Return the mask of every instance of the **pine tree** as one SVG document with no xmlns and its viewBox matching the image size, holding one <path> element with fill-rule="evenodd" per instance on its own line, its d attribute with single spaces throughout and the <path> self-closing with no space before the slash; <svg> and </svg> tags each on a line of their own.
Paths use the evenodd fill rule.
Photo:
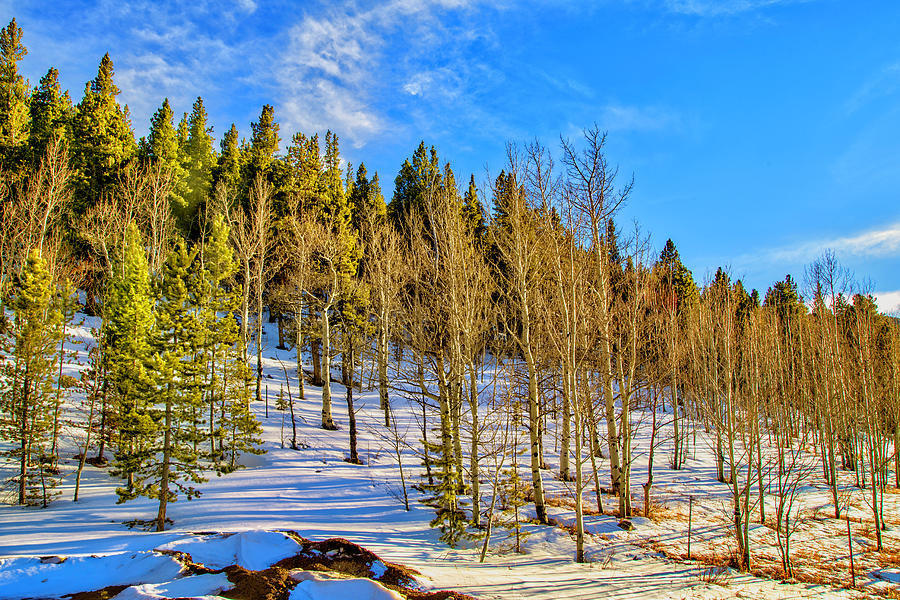
<svg viewBox="0 0 900 600">
<path fill-rule="evenodd" d="M 395 189 L 392 199 L 387 208 L 388 215 L 392 220 L 399 231 L 404 231 L 407 217 L 411 211 L 417 211 L 424 216 L 426 231 L 429 227 L 427 206 L 432 195 L 440 189 L 442 184 L 442 177 L 436 150 L 433 146 L 428 150 L 422 140 L 414 153 L 411 160 L 405 160 L 395 180 Z"/>
<path fill-rule="evenodd" d="M 180 139 L 184 134 L 183 127 L 176 131 L 173 124 L 174 113 L 167 98 L 151 118 L 151 124 L 143 158 L 152 164 L 160 166 L 172 176 L 172 190 L 169 196 L 169 200 L 172 213 L 176 217 L 181 233 L 186 232 L 190 227 L 190 221 L 193 216 L 189 212 L 185 195 L 187 191 L 186 182 L 187 174 L 183 166 L 183 148 L 184 142 Z"/>
<path fill-rule="evenodd" d="M 185 214 L 189 222 L 195 225 L 201 208 L 208 200 L 210 193 L 213 167 L 216 163 L 216 158 L 213 147 L 212 127 L 207 124 L 208 117 L 202 100 L 199 96 L 194 102 L 188 121 L 188 135 L 183 154 L 186 177 Z"/>
<path fill-rule="evenodd" d="M 108 424 L 117 415 L 119 427 L 119 438 L 113 473 L 125 476 L 128 490 L 133 488 L 134 474 L 144 462 L 152 458 L 146 448 L 144 437 L 153 433 L 156 427 L 149 417 L 146 404 L 152 382 L 148 367 L 151 354 L 151 338 L 153 323 L 151 290 L 148 264 L 142 241 L 134 224 L 127 228 L 122 263 L 109 284 L 103 306 L 102 350 L 109 409 L 116 412 L 105 416 Z"/>
<path fill-rule="evenodd" d="M 229 472 L 241 467 L 237 461 L 239 453 L 262 453 L 257 447 L 262 429 L 249 409 L 249 381 L 251 377 L 249 365 L 242 359 L 243 353 L 239 346 L 243 341 L 235 315 L 240 309 L 240 299 L 233 289 L 229 289 L 229 281 L 237 269 L 228 241 L 229 229 L 220 215 L 212 222 L 209 239 L 203 249 L 202 271 L 198 293 L 198 315 L 205 338 L 204 342 L 207 379 L 204 389 L 205 405 L 208 410 L 208 432 L 211 458 L 218 472 Z"/>
<path fill-rule="evenodd" d="M 778 317 L 779 323 L 782 327 L 786 326 L 788 322 L 806 313 L 806 307 L 803 301 L 803 298 L 799 291 L 796 281 L 795 282 L 789 273 L 783 281 L 779 281 L 767 290 L 764 301 L 764 306 L 769 306 L 774 308 Z"/>
<path fill-rule="evenodd" d="M 40 81 L 38 86 L 32 93 L 30 100 L 30 112 L 31 124 L 29 142 L 29 149 L 30 159 L 34 164 L 43 156 L 50 141 L 56 138 L 64 138 L 68 136 L 68 130 L 73 114 L 73 107 L 68 92 L 62 92 L 58 79 L 58 70 L 52 67 Z"/>
<path fill-rule="evenodd" d="M 520 512 L 529 502 L 526 486 L 519 471 L 519 455 L 528 451 L 526 448 L 522 448 L 518 440 L 519 415 L 522 409 L 517 405 L 514 409 L 515 433 L 512 447 L 510 451 L 512 458 L 510 469 L 504 469 L 500 474 L 501 479 L 498 490 L 499 510 L 497 514 L 496 525 L 507 531 L 515 540 L 515 552 L 521 553 L 522 542 L 527 538 L 528 532 L 523 530 L 524 515 Z"/>
<path fill-rule="evenodd" d="M 465 220 L 473 234 L 476 242 L 483 242 L 487 230 L 485 222 L 484 209 L 482 204 L 479 198 L 477 188 L 475 184 L 474 175 L 471 175 L 467 190 L 463 199 L 463 212 Z"/>
<path fill-rule="evenodd" d="M 54 389 L 54 368 L 62 334 L 63 317 L 54 293 L 50 272 L 37 249 L 30 252 L 16 283 L 14 294 L 10 307 L 15 315 L 10 337 L 3 341 L 3 353 L 7 355 L 0 380 L 3 418 L 0 422 L 0 439 L 10 444 L 0 455 L 17 464 L 17 474 L 13 479 L 17 488 L 17 503 L 46 506 L 53 495 L 52 489 L 59 479 L 51 470 L 53 463 L 51 453 L 53 426 L 53 412 L 56 395 Z"/>
<path fill-rule="evenodd" d="M 374 228 L 379 226 L 386 217 L 386 205 L 381 191 L 377 172 L 372 179 L 368 179 L 365 165 L 361 164 L 358 168 L 351 188 L 348 195 L 351 215 L 351 224 L 354 230 L 365 239 Z"/>
<path fill-rule="evenodd" d="M 683 308 L 696 302 L 699 294 L 691 273 L 682 263 L 677 249 L 673 241 L 668 239 L 662 251 L 656 264 L 657 271 L 661 279 L 660 281 L 664 289 L 671 289 L 673 294 L 671 300 L 680 314 Z"/>
<path fill-rule="evenodd" d="M 344 293 L 354 289 L 352 278 L 358 273 L 359 249 L 356 237 L 351 227 L 351 210 L 341 174 L 338 137 L 328 130 L 326 134 L 324 163 L 318 188 L 319 193 L 312 208 L 316 217 L 328 230 L 327 241 L 319 247 L 318 273 L 321 285 L 317 298 L 321 314 L 321 334 L 323 374 L 323 411 L 322 426 L 326 429 L 336 429 L 331 416 L 331 398 L 330 365 L 332 353 L 331 325 L 334 317 L 331 310 L 338 309 L 343 305 L 345 310 L 350 310 L 346 303 L 352 302 Z M 345 366 L 345 373 L 349 367 L 349 361 Z"/>
<path fill-rule="evenodd" d="M 72 123 L 72 165 L 75 171 L 75 214 L 79 215 L 99 201 L 102 194 L 111 192 L 115 188 L 120 170 L 134 157 L 136 146 L 126 107 L 122 108 L 115 98 L 120 93 L 114 82 L 114 70 L 111 58 L 106 54 L 101 61 L 96 78 L 86 85 L 84 96 L 76 108 Z"/>
<path fill-rule="evenodd" d="M 239 135 L 236 127 L 233 123 L 230 128 L 225 134 L 220 142 L 220 151 L 215 165 L 212 170 L 212 181 L 211 186 L 213 190 L 221 184 L 236 194 L 240 185 L 242 166 L 245 161 L 245 157 L 241 151 L 241 147 L 239 143 Z"/>
<path fill-rule="evenodd" d="M 268 177 L 271 173 L 272 165 L 280 143 L 278 123 L 274 119 L 274 107 L 266 103 L 263 107 L 258 121 L 251 123 L 252 132 L 249 150 L 248 159 L 244 165 L 243 178 L 243 186 L 248 189 L 258 174 L 263 174 Z"/>
<path fill-rule="evenodd" d="M 465 492 L 462 482 L 462 476 L 457 470 L 457 466 L 453 456 L 445 453 L 442 443 L 422 440 L 423 452 L 427 455 L 422 464 L 431 472 L 421 473 L 422 480 L 418 488 L 426 495 L 418 501 L 435 510 L 435 517 L 430 522 L 431 528 L 438 528 L 441 533 L 439 539 L 453 548 L 466 533 L 468 517 L 462 505 L 462 497 Z"/>
<path fill-rule="evenodd" d="M 291 165 L 293 187 L 298 197 L 297 201 L 299 212 L 303 213 L 308 209 L 314 209 L 319 199 L 323 194 L 322 190 L 323 180 L 323 167 L 319 143 L 318 134 L 308 137 L 301 133 L 296 133 L 292 138 L 292 144 L 288 147 L 286 161 Z"/>
<path fill-rule="evenodd" d="M 0 160 L 0 171 L 13 174 L 17 177 L 21 175 L 29 129 L 28 84 L 18 70 L 18 64 L 27 54 L 27 50 L 22 43 L 23 32 L 18 26 L 14 18 L 8 25 L 0 31 Z"/>
<path fill-rule="evenodd" d="M 176 129 L 176 139 L 180 156 L 184 156 L 186 154 L 189 136 L 190 135 L 188 121 L 188 113 L 183 113 Z"/>
<path fill-rule="evenodd" d="M 201 493 L 192 485 L 204 481 L 202 474 L 204 452 L 199 448 L 203 440 L 202 400 L 203 364 L 200 360 L 203 337 L 196 310 L 190 274 L 196 255 L 180 241 L 167 259 L 156 285 L 155 322 L 151 357 L 148 362 L 153 384 L 148 395 L 148 401 L 139 415 L 142 421 L 149 425 L 143 434 L 139 460 L 135 461 L 132 488 L 118 488 L 119 502 L 142 496 L 159 501 L 155 524 L 157 532 L 165 530 L 167 506 L 182 494 L 190 500 Z"/>
</svg>

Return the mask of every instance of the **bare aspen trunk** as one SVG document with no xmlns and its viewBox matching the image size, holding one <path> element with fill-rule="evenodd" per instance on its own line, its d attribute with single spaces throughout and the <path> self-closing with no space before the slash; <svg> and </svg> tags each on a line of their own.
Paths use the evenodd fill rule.
<svg viewBox="0 0 900 600">
<path fill-rule="evenodd" d="M 655 443 L 657 431 L 657 391 L 651 390 L 653 397 L 651 409 L 652 410 L 651 431 L 648 460 L 648 475 L 646 483 L 643 484 L 644 494 L 644 512 L 643 517 L 651 518 L 651 493 L 653 482 L 653 472 L 655 448 Z"/>
<path fill-rule="evenodd" d="M 303 308 L 302 303 L 297 306 L 297 312 L 295 318 L 295 339 L 296 361 L 296 368 L 298 379 L 298 396 L 301 401 L 305 400 L 305 389 L 304 374 L 302 362 L 303 337 L 302 330 L 302 312 Z"/>
<path fill-rule="evenodd" d="M 531 352 L 530 342 L 528 329 L 526 328 L 525 338 L 526 342 L 525 351 L 525 358 L 528 371 L 528 406 L 532 481 L 536 514 L 538 521 L 543 524 L 547 523 L 546 509 L 544 503 L 544 494 L 542 478 L 540 471 L 541 466 L 540 459 L 539 421 L 540 417 L 538 405 L 537 374 L 534 358 Z"/>
<path fill-rule="evenodd" d="M 164 440 L 161 465 L 162 469 L 159 487 L 159 504 L 156 522 L 156 531 L 161 532 L 165 530 L 166 513 L 169 491 L 169 475 L 171 458 L 172 428 L 172 402 L 170 397 L 166 403 Z M 169 394 L 171 394 L 171 383 L 169 386 Z"/>
<path fill-rule="evenodd" d="M 27 467 L 30 457 L 29 445 L 30 441 L 30 433 L 28 427 L 30 395 L 31 383 L 26 366 L 26 371 L 22 388 L 21 402 L 20 437 L 20 457 L 18 491 L 18 505 L 24 505 L 26 496 L 26 481 Z"/>
<path fill-rule="evenodd" d="M 570 418 L 571 396 L 570 379 L 568 371 L 568 362 L 567 360 L 562 363 L 562 428 L 560 442 L 560 479 L 564 481 L 571 481 L 569 461 L 569 455 L 571 444 L 571 425 Z"/>
<path fill-rule="evenodd" d="M 673 416 L 673 438 L 674 444 L 672 468 L 679 471 L 682 467 L 683 459 L 679 411 L 680 410 L 678 396 L 677 368 L 673 360 L 672 377 L 670 390 Z"/>
<path fill-rule="evenodd" d="M 88 451 L 90 447 L 91 438 L 91 434 L 93 427 L 93 421 L 95 412 L 96 398 L 94 391 L 96 387 L 89 392 L 91 396 L 89 408 L 89 413 L 85 437 L 85 442 L 81 454 L 76 472 L 75 485 L 73 501 L 77 503 L 80 489 L 80 481 L 86 460 Z"/>
<path fill-rule="evenodd" d="M 444 366 L 443 358 L 439 356 L 437 367 L 439 394 L 439 404 L 441 439 L 443 459 L 443 472 L 445 476 L 445 481 L 449 481 L 455 464 L 454 457 L 450 391 Z M 447 507 L 452 510 L 456 507 L 455 506 Z"/>
<path fill-rule="evenodd" d="M 329 293 L 329 302 L 322 310 L 322 372 L 323 376 L 322 395 L 322 411 L 321 428 L 328 430 L 336 430 L 337 426 L 334 422 L 332 414 L 331 381 L 330 365 L 331 361 L 330 351 L 331 345 L 331 336 L 329 311 L 331 306 L 331 296 Z"/>
<path fill-rule="evenodd" d="M 455 469 L 459 476 L 460 492 L 464 487 L 461 433 L 461 419 L 462 397 L 461 374 L 457 360 L 452 360 L 450 375 L 448 382 L 448 390 L 450 406 L 451 426 L 451 433 L 453 437 L 453 456 L 455 464 Z"/>
<path fill-rule="evenodd" d="M 349 367 L 348 376 L 348 381 L 346 387 L 346 397 L 348 409 L 349 430 L 350 444 L 350 453 L 349 462 L 356 464 L 361 464 L 358 454 L 357 443 L 357 429 L 353 398 L 353 377 L 354 373 L 353 364 L 353 352 L 352 343 L 348 341 L 346 349 L 349 354 L 347 362 Z"/>
<path fill-rule="evenodd" d="M 601 351 L 603 366 L 601 375 L 605 406 L 605 413 L 607 429 L 611 480 L 611 486 L 615 494 L 620 494 L 621 478 L 620 472 L 621 468 L 619 449 L 619 439 L 617 433 L 615 419 L 615 406 L 612 388 L 613 383 L 610 345 L 608 338 L 601 343 Z M 601 315 L 601 321 L 605 323 L 605 317 Z M 601 313 L 605 313 L 607 309 L 601 308 Z M 608 333 L 608 325 L 603 327 Z M 603 305 L 604 300 L 600 299 Z"/>
<path fill-rule="evenodd" d="M 315 339 L 311 341 L 311 357 L 313 364 L 313 375 L 312 384 L 319 387 L 323 386 L 322 369 L 322 359 L 321 355 L 322 345 L 321 340 Z"/>
<path fill-rule="evenodd" d="M 479 402 L 477 376 L 474 361 L 470 361 L 468 365 L 469 377 L 469 401 L 471 424 L 470 473 L 472 504 L 472 522 L 477 528 L 480 524 L 480 497 L 479 474 L 479 433 L 478 400 Z"/>
<path fill-rule="evenodd" d="M 575 441 L 575 502 L 576 524 L 576 562 L 581 563 L 585 562 L 584 547 L 583 499 L 582 496 L 583 486 L 582 451 L 582 440 L 584 431 L 582 426 L 581 411 L 579 407 L 577 397 L 575 397 L 573 403 L 574 423 L 576 432 Z"/>
<path fill-rule="evenodd" d="M 262 266 L 260 263 L 260 268 L 258 274 L 257 284 L 259 289 L 257 291 L 257 303 L 256 310 L 257 314 L 256 351 L 256 369 L 257 373 L 256 375 L 255 398 L 258 404 L 262 402 L 262 394 L 261 390 L 263 374 L 262 355 L 263 313 L 262 273 Z"/>
<path fill-rule="evenodd" d="M 384 419 L 385 427 L 390 427 L 390 410 L 387 368 L 389 347 L 388 349 L 387 320 L 387 316 L 382 309 L 379 321 L 378 337 L 377 344 L 377 359 L 379 386 L 379 391 L 380 407 L 384 412 Z"/>
</svg>

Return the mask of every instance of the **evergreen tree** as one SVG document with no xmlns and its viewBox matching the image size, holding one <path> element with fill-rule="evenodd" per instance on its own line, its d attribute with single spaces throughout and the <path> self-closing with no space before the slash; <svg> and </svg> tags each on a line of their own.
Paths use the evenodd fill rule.
<svg viewBox="0 0 900 600">
<path fill-rule="evenodd" d="M 524 188 L 516 180 L 514 173 L 501 171 L 494 183 L 493 216 L 493 222 L 498 227 L 507 227 L 508 225 L 510 203 L 517 202 L 517 196 L 524 196 Z"/>
<path fill-rule="evenodd" d="M 19 176 L 23 163 L 29 128 L 28 85 L 18 70 L 18 64 L 27 54 L 27 50 L 22 43 L 23 32 L 18 26 L 14 18 L 8 25 L 0 31 L 0 160 L 0 171 Z"/>
<path fill-rule="evenodd" d="M 220 152 L 212 172 L 212 190 L 221 184 L 236 194 L 240 185 L 242 166 L 246 162 L 239 143 L 239 135 L 236 127 L 233 123 L 230 128 L 225 134 L 220 142 Z"/>
<path fill-rule="evenodd" d="M 299 212 L 303 213 L 306 209 L 315 210 L 319 198 L 324 195 L 322 191 L 323 179 L 323 167 L 319 143 L 318 134 L 308 137 L 298 132 L 292 137 L 292 141 L 287 150 L 286 162 L 291 166 L 292 175 L 291 179 L 292 183 L 293 193 L 297 194 L 297 201 Z"/>
<path fill-rule="evenodd" d="M 128 491 L 133 488 L 133 475 L 143 463 L 151 459 L 144 438 L 154 432 L 156 427 L 148 415 L 147 403 L 151 382 L 148 366 L 151 354 L 151 336 L 153 324 L 151 289 L 148 264 L 142 241 L 135 225 L 131 223 L 126 232 L 122 264 L 109 283 L 103 306 L 102 350 L 109 406 L 118 415 L 119 433 L 118 449 L 113 472 L 126 477 Z M 106 415 L 107 422 L 111 421 L 113 415 Z"/>
<path fill-rule="evenodd" d="M 203 248 L 202 270 L 197 298 L 199 324 L 205 337 L 204 343 L 206 370 L 209 377 L 204 386 L 205 404 L 208 410 L 208 432 L 212 461 L 218 472 L 229 472 L 241 467 L 237 461 L 239 453 L 262 453 L 257 447 L 262 429 L 249 409 L 249 382 L 251 378 L 250 367 L 243 359 L 243 352 L 239 345 L 244 342 L 235 316 L 240 308 L 240 299 L 234 289 L 229 289 L 229 281 L 237 269 L 228 240 L 228 228 L 221 216 L 216 216 L 211 226 L 209 238 Z"/>
<path fill-rule="evenodd" d="M 201 460 L 205 454 L 200 448 L 204 435 L 202 428 L 202 388 L 204 365 L 200 360 L 203 336 L 198 318 L 190 274 L 197 253 L 189 251 L 180 240 L 164 265 L 156 286 L 155 319 L 152 354 L 148 364 L 152 375 L 152 387 L 141 415 L 142 421 L 153 424 L 143 432 L 140 459 L 134 462 L 133 481 L 131 488 L 117 488 L 120 502 L 143 496 L 159 501 L 155 524 L 157 532 L 165 530 L 167 506 L 182 494 L 190 500 L 201 493 L 192 485 L 203 481 Z"/>
<path fill-rule="evenodd" d="M 199 96 L 194 102 L 188 121 L 188 135 L 183 154 L 186 179 L 185 213 L 190 223 L 196 224 L 198 213 L 209 197 L 211 189 L 212 172 L 217 160 L 213 148 L 212 127 L 207 124 L 208 117 L 202 100 Z"/>
<path fill-rule="evenodd" d="M 405 160 L 395 180 L 395 189 L 392 199 L 387 208 L 388 214 L 399 231 L 404 231 L 407 215 L 413 210 L 417 210 L 427 218 L 427 203 L 430 195 L 438 191 L 442 184 L 442 176 L 436 151 L 433 146 L 428 150 L 422 140 L 414 153 L 411 160 Z"/>
<path fill-rule="evenodd" d="M 323 411 L 322 426 L 326 429 L 336 429 L 331 414 L 331 397 L 330 364 L 332 353 L 331 326 L 335 315 L 332 311 L 348 310 L 347 302 L 352 303 L 347 294 L 355 288 L 353 280 L 358 271 L 359 249 L 356 236 L 351 227 L 351 211 L 341 172 L 338 137 L 329 131 L 326 135 L 324 161 L 312 209 L 316 218 L 327 229 L 327 239 L 323 241 L 318 250 L 317 271 L 320 287 L 312 297 L 320 309 L 323 384 Z M 348 373 L 349 361 L 344 366 L 345 380 Z"/>
<path fill-rule="evenodd" d="M 58 477 L 52 470 L 53 462 L 52 457 L 53 417 L 56 395 L 54 391 L 54 366 L 63 334 L 63 317 L 59 308 L 59 300 L 54 293 L 50 272 L 37 249 L 30 252 L 16 283 L 14 294 L 10 307 L 15 315 L 10 337 L 4 339 L 0 350 L 7 356 L 0 379 L 0 396 L 3 417 L 0 421 L 0 439 L 10 445 L 0 455 L 17 464 L 17 475 L 12 478 L 17 488 L 17 504 L 46 505 L 54 494 L 52 490 L 58 482 Z"/>
<path fill-rule="evenodd" d="M 188 113 L 183 113 L 176 130 L 176 139 L 180 156 L 184 156 L 186 154 L 189 136 Z"/>
<path fill-rule="evenodd" d="M 484 209 L 478 195 L 477 188 L 475 184 L 474 175 L 471 175 L 467 190 L 463 198 L 463 212 L 465 220 L 473 234 L 476 241 L 483 241 L 487 230 L 485 222 Z"/>
<path fill-rule="evenodd" d="M 691 273 L 682 263 L 677 249 L 673 241 L 668 239 L 662 251 L 656 264 L 657 270 L 663 289 L 672 289 L 671 301 L 680 314 L 683 307 L 694 303 L 698 296 L 698 291 Z"/>
<path fill-rule="evenodd" d="M 248 188 L 258 173 L 262 173 L 269 177 L 272 165 L 280 143 L 278 123 L 274 120 L 274 109 L 271 105 L 267 104 L 263 106 L 258 122 L 251 123 L 252 132 L 248 159 L 244 166 L 243 181 L 244 186 Z"/>
<path fill-rule="evenodd" d="M 111 58 L 106 54 L 101 61 L 96 78 L 86 85 L 84 96 L 76 108 L 72 123 L 72 164 L 74 168 L 75 214 L 80 215 L 99 200 L 102 194 L 111 192 L 115 188 L 120 170 L 134 157 L 136 146 L 126 107 L 122 108 L 115 98 L 120 93 L 114 82 L 114 70 Z"/>
<path fill-rule="evenodd" d="M 529 504 L 527 489 L 519 471 L 519 455 L 527 450 L 520 447 L 517 438 L 511 450 L 512 458 L 512 466 L 508 469 L 504 469 L 500 474 L 501 479 L 498 491 L 500 509 L 497 514 L 496 525 L 506 530 L 515 541 L 515 552 L 522 553 L 522 543 L 529 534 L 523 527 L 525 516 L 522 512 L 523 507 Z"/>
<path fill-rule="evenodd" d="M 361 164 L 357 170 L 355 179 L 349 191 L 349 202 L 351 214 L 351 224 L 353 229 L 363 241 L 363 247 L 367 245 L 369 237 L 376 228 L 382 226 L 386 218 L 386 206 L 380 185 L 377 172 L 372 178 L 368 179 L 365 165 Z"/>
<path fill-rule="evenodd" d="M 422 440 L 423 450 L 426 456 L 422 466 L 426 466 L 427 472 L 421 474 L 423 479 L 418 488 L 426 495 L 419 501 L 435 510 L 435 517 L 429 523 L 432 528 L 438 528 L 441 532 L 439 539 L 453 548 L 465 534 L 468 518 L 462 505 L 463 495 L 467 492 L 463 485 L 461 473 L 457 470 L 458 466 L 452 454 L 445 453 L 442 443 Z"/>
<path fill-rule="evenodd" d="M 190 221 L 194 215 L 189 214 L 185 197 L 186 190 L 186 178 L 187 174 L 182 164 L 183 160 L 183 142 L 179 139 L 183 133 L 174 129 L 173 122 L 174 113 L 167 98 L 151 118 L 151 124 L 144 158 L 153 164 L 162 166 L 167 172 L 171 173 L 173 184 L 169 199 L 172 214 L 175 215 L 182 234 L 190 228 Z"/>
<path fill-rule="evenodd" d="M 43 156 L 50 141 L 55 138 L 67 137 L 67 133 L 73 114 L 72 102 L 67 91 L 62 93 L 58 78 L 58 70 L 52 67 L 40 81 L 38 86 L 32 93 L 30 100 L 30 111 L 31 125 L 29 141 L 30 160 L 35 164 Z"/>
<path fill-rule="evenodd" d="M 795 319 L 801 315 L 806 313 L 806 307 L 803 301 L 803 298 L 799 291 L 796 281 L 795 282 L 789 273 L 783 281 L 779 281 L 767 290 L 764 300 L 764 306 L 773 307 L 779 320 L 779 324 L 785 326 L 791 319 Z"/>
</svg>

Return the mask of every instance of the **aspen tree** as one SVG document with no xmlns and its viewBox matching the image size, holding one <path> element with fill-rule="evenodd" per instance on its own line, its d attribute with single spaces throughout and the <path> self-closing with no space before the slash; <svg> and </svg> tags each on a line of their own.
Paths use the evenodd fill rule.
<svg viewBox="0 0 900 600">
<path fill-rule="evenodd" d="M 535 354 L 538 316 L 534 313 L 538 306 L 538 295 L 543 285 L 543 246 L 538 235 L 538 225 L 533 208 L 529 204 L 517 174 L 520 160 L 514 147 L 508 146 L 509 172 L 502 172 L 496 181 L 494 191 L 495 217 L 492 229 L 492 245 L 497 256 L 495 268 L 502 297 L 502 306 L 506 312 L 501 319 L 505 334 L 514 341 L 523 358 L 527 372 L 527 406 L 529 422 L 531 475 L 537 519 L 542 523 L 547 523 L 542 476 L 540 471 L 543 465 L 540 449 L 540 419 L 538 391 L 538 374 Z"/>
<path fill-rule="evenodd" d="M 627 200 L 633 181 L 616 190 L 617 169 L 610 166 L 604 154 L 606 135 L 595 126 L 583 132 L 583 147 L 580 151 L 570 142 L 563 140 L 563 161 L 576 210 L 581 214 L 586 227 L 595 261 L 595 293 L 598 310 L 596 327 L 599 333 L 600 365 L 601 384 L 604 396 L 612 486 L 616 493 L 620 494 L 620 472 L 622 467 L 619 449 L 619 438 L 616 426 L 613 383 L 612 345 L 613 341 L 612 326 L 609 308 L 611 301 L 610 269 L 608 249 L 607 223 L 621 205 Z"/>
</svg>

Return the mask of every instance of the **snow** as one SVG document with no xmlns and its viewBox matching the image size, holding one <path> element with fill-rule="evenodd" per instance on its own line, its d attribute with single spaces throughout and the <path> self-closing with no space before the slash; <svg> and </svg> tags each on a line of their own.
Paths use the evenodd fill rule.
<svg viewBox="0 0 900 600">
<path fill-rule="evenodd" d="M 158 549 L 184 552 L 190 555 L 193 562 L 214 570 L 222 569 L 232 565 L 238 565 L 249 570 L 263 570 L 283 559 L 294 556 L 300 548 L 296 541 L 282 532 L 260 531 L 246 531 L 234 533 L 223 533 L 185 538 L 161 545 Z"/>
<path fill-rule="evenodd" d="M 58 563 L 42 561 L 39 557 L 16 557 L 0 559 L 0 598 L 22 598 L 34 596 L 38 593 L 43 597 L 56 597 L 81 591 L 101 589 L 105 587 L 118 585 L 163 583 L 174 579 L 182 572 L 182 565 L 173 557 L 154 553 L 140 552 L 123 552 L 102 556 L 71 556 Z"/>
<path fill-rule="evenodd" d="M 334 579 L 317 572 L 301 571 L 296 573 L 292 573 L 292 577 L 299 580 L 298 584 L 291 592 L 289 600 L 403 600 L 403 596 L 386 588 L 375 581 L 360 578 Z"/>
<path fill-rule="evenodd" d="M 0 505 L 0 600 L 29 597 L 56 598 L 74 592 L 129 585 L 119 598 L 212 597 L 227 590 L 223 574 L 186 576 L 176 557 L 153 550 L 182 551 L 213 570 L 236 564 L 257 571 L 297 552 L 298 544 L 282 531 L 295 531 L 307 539 L 344 538 L 379 554 L 369 569 L 377 579 L 387 573 L 386 561 L 417 569 L 422 589 L 450 589 L 484 598 L 584 599 L 589 598 L 785 598 L 850 599 L 872 592 L 900 592 L 900 565 L 880 564 L 867 523 L 872 522 L 864 491 L 852 490 L 850 473 L 843 473 L 843 486 L 853 492 L 852 533 L 860 591 L 843 590 L 827 585 L 795 584 L 729 571 L 718 584 L 707 581 L 701 563 L 665 557 L 686 556 L 688 499 L 692 498 L 692 557 L 729 552 L 729 487 L 716 481 L 712 444 L 701 431 L 693 438 L 684 470 L 674 471 L 666 464 L 671 452 L 671 425 L 662 427 L 656 457 L 653 518 L 631 517 L 632 531 L 623 530 L 615 516 L 586 514 L 586 564 L 574 564 L 572 484 L 555 479 L 553 469 L 543 472 L 553 527 L 525 523 L 524 554 L 512 553 L 513 540 L 496 529 L 485 562 L 479 564 L 480 543 L 470 542 L 460 549 L 449 549 L 428 524 L 434 512 L 418 503 L 412 489 L 409 513 L 403 509 L 398 468 L 385 432 L 376 388 L 357 395 L 360 465 L 346 463 L 348 436 L 344 387 L 333 384 L 334 412 L 341 429 L 335 432 L 318 429 L 322 389 L 307 385 L 305 401 L 297 401 L 293 351 L 263 348 L 268 405 L 253 403 L 253 409 L 263 425 L 266 455 L 242 457 L 246 468 L 200 485 L 201 497 L 168 505 L 173 527 L 159 534 L 125 528 L 122 522 L 155 516 L 154 502 L 144 499 L 117 505 L 116 482 L 105 469 L 87 466 L 82 478 L 79 502 L 72 502 L 76 445 L 83 439 L 80 430 L 66 429 L 63 442 L 61 497 L 44 510 Z M 798 500 L 802 523 L 792 542 L 796 564 L 811 576 L 827 573 L 846 585 L 849 576 L 845 520 L 834 520 L 829 493 L 817 472 Z M 397 598 L 375 581 L 295 574 L 300 580 L 290 598 Z M 634 504 L 640 508 L 649 447 L 649 418 L 635 414 Z M 290 450 L 290 417 L 274 409 L 278 388 L 285 383 L 282 365 L 286 365 L 294 395 L 301 450 Z M 421 437 L 418 409 L 398 394 L 391 398 L 400 431 L 414 447 Z M 779 564 L 772 528 L 756 523 L 751 528 L 754 557 L 762 565 Z M 892 526 L 884 535 L 890 548 L 900 548 L 900 494 L 885 494 L 885 514 Z M 97 319 L 89 319 L 74 330 L 84 344 L 75 347 L 83 364 Z M 418 480 L 421 459 L 405 447 L 402 459 L 407 480 Z M 550 468 L 558 468 L 557 441 L 551 420 L 544 446 Z M 592 483 L 584 493 L 585 509 L 596 508 Z M 608 461 L 599 458 L 603 486 L 609 482 Z M 66 372 L 76 378 L 81 364 L 67 364 Z M 603 493 L 604 508 L 614 507 L 615 498 Z M 770 520 L 773 509 L 771 494 L 765 504 Z M 61 562 L 40 559 L 49 555 L 64 558 Z M 273 327 L 264 337 L 278 339 Z M 362 380 L 368 385 L 368 366 Z"/>
<path fill-rule="evenodd" d="M 153 600 L 184 597 L 194 598 L 212 596 L 233 587 L 224 573 L 197 575 L 163 583 L 138 585 L 127 588 L 114 597 L 114 600 Z"/>
</svg>

